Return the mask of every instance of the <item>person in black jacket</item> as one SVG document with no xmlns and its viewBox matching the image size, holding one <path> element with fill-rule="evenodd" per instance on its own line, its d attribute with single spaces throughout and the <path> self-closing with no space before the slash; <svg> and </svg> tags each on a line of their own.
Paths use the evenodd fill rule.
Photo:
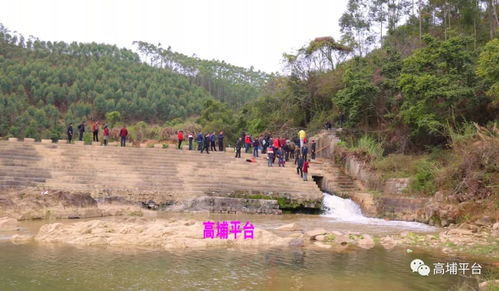
<svg viewBox="0 0 499 291">
<path fill-rule="evenodd" d="M 303 169 L 304 161 L 305 161 L 303 157 L 303 156 L 299 155 L 297 159 L 295 159 L 295 163 L 297 167 L 297 174 L 300 174 L 301 177 L 303 177 Z"/>
<path fill-rule="evenodd" d="M 242 138 L 239 138 L 237 141 L 235 146 L 236 152 L 235 158 L 241 158 L 241 154 L 242 142 Z"/>
<path fill-rule="evenodd" d="M 308 146 L 305 144 L 304 144 L 301 150 L 301 154 L 302 154 L 304 160 L 307 160 L 308 150 Z"/>
<path fill-rule="evenodd" d="M 316 158 L 316 141 L 314 140 L 312 140 L 311 147 L 311 156 L 312 160 L 315 160 Z"/>
<path fill-rule="evenodd" d="M 224 144 L 224 133 L 225 132 L 221 131 L 218 136 L 218 141 L 219 151 L 225 151 Z"/>
<path fill-rule="evenodd" d="M 209 154 L 209 149 L 211 141 L 210 134 L 206 134 L 203 141 L 204 141 L 204 145 L 202 149 L 201 148 L 201 152 L 202 154 L 205 149 L 206 151 L 206 153 Z"/>
<path fill-rule="evenodd" d="M 72 123 L 70 123 L 67 129 L 67 135 L 68 143 L 71 144 L 72 142 L 73 134 L 73 130 Z"/>
<path fill-rule="evenodd" d="M 83 121 L 78 127 L 79 133 L 79 140 L 81 141 L 83 140 L 83 136 L 85 131 L 85 125 Z"/>
<path fill-rule="evenodd" d="M 216 134 L 214 131 L 210 136 L 210 147 L 211 151 L 216 151 Z"/>
</svg>

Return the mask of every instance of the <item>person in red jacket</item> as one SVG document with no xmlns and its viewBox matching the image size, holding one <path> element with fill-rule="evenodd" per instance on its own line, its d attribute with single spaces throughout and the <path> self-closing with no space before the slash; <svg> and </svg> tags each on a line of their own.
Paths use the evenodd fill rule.
<svg viewBox="0 0 499 291">
<path fill-rule="evenodd" d="M 109 137 L 109 129 L 107 125 L 107 123 L 104 127 L 103 132 L 104 145 L 107 146 Z"/>
<path fill-rule="evenodd" d="M 306 160 L 303 165 L 303 170 L 302 168 L 303 174 L 303 180 L 306 181 L 307 181 L 308 171 L 310 163 L 310 160 Z"/>
<path fill-rule="evenodd" d="M 178 139 L 178 149 L 181 149 L 181 145 L 183 140 L 184 140 L 183 132 L 184 131 L 180 130 L 179 129 L 177 137 Z"/>
<path fill-rule="evenodd" d="M 250 135 L 246 135 L 245 138 L 245 153 L 248 153 L 251 146 L 252 141 Z"/>
<path fill-rule="evenodd" d="M 276 136 L 273 140 L 273 146 L 275 149 L 279 149 L 280 147 L 279 142 L 279 138 L 277 137 Z"/>
<path fill-rule="evenodd" d="M 124 147 L 126 146 L 126 140 L 128 135 L 128 131 L 125 125 L 124 125 L 120 131 L 121 142 L 121 146 Z"/>
</svg>

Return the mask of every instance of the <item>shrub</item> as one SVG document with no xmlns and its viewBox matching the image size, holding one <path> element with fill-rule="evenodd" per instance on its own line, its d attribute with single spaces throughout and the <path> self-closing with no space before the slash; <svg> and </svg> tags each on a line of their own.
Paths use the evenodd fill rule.
<svg viewBox="0 0 499 291">
<path fill-rule="evenodd" d="M 354 149 L 358 151 L 360 151 L 366 154 L 373 160 L 378 160 L 382 158 L 383 157 L 383 153 L 384 151 L 382 146 L 381 143 L 379 143 L 374 139 L 366 135 L 364 135 L 358 140 L 357 144 Z"/>
<path fill-rule="evenodd" d="M 487 198 L 495 195 L 497 198 L 497 188 L 499 184 L 499 131 L 494 123 L 490 128 L 481 127 L 475 124 L 475 134 L 471 135 L 460 134 L 456 141 L 452 141 L 452 149 L 454 154 L 454 158 L 452 166 L 446 168 L 445 174 L 439 177 L 440 182 L 449 189 L 454 196 L 460 201 L 477 200 Z"/>
<path fill-rule="evenodd" d="M 421 160 L 422 156 L 409 155 L 399 154 L 390 154 L 382 159 L 376 160 L 373 164 L 376 170 L 379 171 L 384 179 L 393 178 L 401 178 L 410 177 L 415 175 L 417 171 L 417 163 Z"/>
<path fill-rule="evenodd" d="M 435 163 L 429 160 L 425 159 L 418 162 L 416 168 L 416 172 L 415 176 L 411 179 L 410 186 L 410 190 L 420 193 L 425 194 L 431 194 L 435 192 L 436 188 L 435 181 L 435 177 L 437 168 Z"/>
<path fill-rule="evenodd" d="M 85 145 L 89 145 L 92 144 L 92 139 L 93 137 L 91 132 L 87 131 L 88 132 L 85 132 L 83 136 L 83 140 Z"/>
</svg>

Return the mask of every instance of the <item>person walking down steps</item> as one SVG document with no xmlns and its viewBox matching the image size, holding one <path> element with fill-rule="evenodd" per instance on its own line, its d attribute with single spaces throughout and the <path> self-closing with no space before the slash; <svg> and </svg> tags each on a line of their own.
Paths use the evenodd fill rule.
<svg viewBox="0 0 499 291">
<path fill-rule="evenodd" d="M 303 165 L 303 180 L 306 181 L 307 181 L 309 165 L 310 164 L 310 160 L 305 160 L 304 164 Z"/>
<path fill-rule="evenodd" d="M 314 160 L 316 159 L 316 141 L 314 140 L 312 140 L 311 147 L 311 159 Z"/>
<path fill-rule="evenodd" d="M 308 153 L 308 147 L 306 143 L 302 146 L 301 151 L 301 153 L 305 161 L 306 159 L 307 161 Z"/>
<path fill-rule="evenodd" d="M 125 125 L 121 128 L 120 133 L 121 147 L 126 147 L 126 142 L 128 134 L 128 131 Z"/>
<path fill-rule="evenodd" d="M 302 178 L 303 176 L 303 170 L 304 160 L 303 156 L 300 155 L 295 161 L 295 163 L 297 167 L 297 174 L 299 174 Z"/>
<path fill-rule="evenodd" d="M 68 144 L 71 144 L 72 142 L 73 134 L 73 130 L 72 123 L 70 123 L 67 129 L 67 136 Z"/>
</svg>

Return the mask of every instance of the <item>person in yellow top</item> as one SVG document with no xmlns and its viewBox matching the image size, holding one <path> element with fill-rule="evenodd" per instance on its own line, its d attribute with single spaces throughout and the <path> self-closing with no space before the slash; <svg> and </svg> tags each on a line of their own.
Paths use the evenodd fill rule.
<svg viewBox="0 0 499 291">
<path fill-rule="evenodd" d="M 306 133 L 303 129 L 299 131 L 298 134 L 300 142 L 300 148 L 302 148 L 304 143 L 304 139 L 306 138 Z"/>
</svg>

